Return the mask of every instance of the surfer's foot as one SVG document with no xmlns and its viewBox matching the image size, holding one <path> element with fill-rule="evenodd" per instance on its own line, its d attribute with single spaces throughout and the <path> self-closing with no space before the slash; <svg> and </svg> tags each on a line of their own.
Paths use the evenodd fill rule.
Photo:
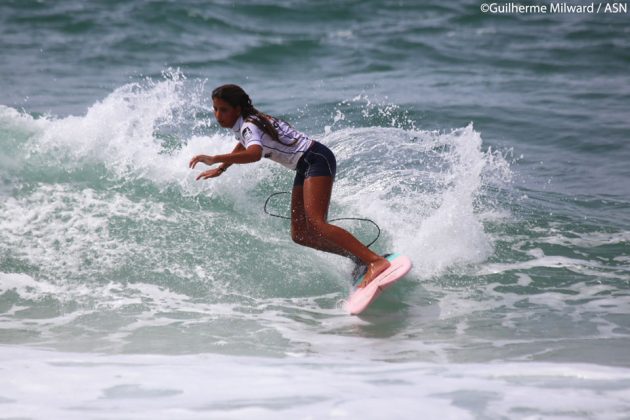
<svg viewBox="0 0 630 420">
<path fill-rule="evenodd" d="M 388 268 L 390 267 L 391 263 L 385 258 L 381 258 L 367 265 L 367 271 L 363 280 L 358 287 L 362 288 L 366 286 Z"/>
</svg>

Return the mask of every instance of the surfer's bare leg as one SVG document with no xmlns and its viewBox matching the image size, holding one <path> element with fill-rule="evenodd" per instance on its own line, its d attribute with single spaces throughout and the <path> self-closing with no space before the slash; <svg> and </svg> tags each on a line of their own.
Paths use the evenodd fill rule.
<svg viewBox="0 0 630 420">
<path fill-rule="evenodd" d="M 358 287 L 364 287 L 390 266 L 390 262 L 385 258 L 373 252 L 343 228 L 327 223 L 327 216 L 333 184 L 333 178 L 328 176 L 314 176 L 305 179 L 303 189 L 303 197 L 306 222 L 315 236 L 333 244 L 362 261 L 368 267 L 363 281 Z"/>
<path fill-rule="evenodd" d="M 304 207 L 303 186 L 295 186 L 292 191 L 291 204 L 291 234 L 293 241 L 301 245 L 342 256 L 351 258 L 357 262 L 360 261 L 346 250 L 326 240 L 322 237 L 316 234 L 312 227 L 307 223 Z"/>
</svg>

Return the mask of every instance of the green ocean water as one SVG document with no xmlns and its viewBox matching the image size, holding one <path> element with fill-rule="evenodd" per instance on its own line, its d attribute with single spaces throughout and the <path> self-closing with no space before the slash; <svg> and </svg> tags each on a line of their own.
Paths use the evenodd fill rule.
<svg viewBox="0 0 630 420">
<path fill-rule="evenodd" d="M 483 14 L 476 2 L 428 3 L 383 0 L 331 2 L 4 1 L 0 5 L 0 348 L 2 370 L 0 400 L 9 416 L 32 418 L 197 418 L 382 416 L 398 403 L 400 418 L 441 415 L 454 418 L 577 417 L 622 419 L 630 405 L 630 356 L 630 228 L 629 149 L 630 51 L 628 14 Z M 226 153 L 235 140 L 214 122 L 209 95 L 215 85 L 237 82 L 248 91 L 259 109 L 284 119 L 334 150 L 339 167 L 329 216 L 372 218 L 383 231 L 373 250 L 402 252 L 412 258 L 414 270 L 359 317 L 350 317 L 342 307 L 350 286 L 351 262 L 293 244 L 286 221 L 265 215 L 263 205 L 270 194 L 291 189 L 293 173 L 270 161 L 233 167 L 219 178 L 201 182 L 187 164 L 193 155 Z M 343 221 L 339 223 L 367 244 L 377 233 L 370 223 Z M 45 391 L 67 374 L 65 389 L 76 401 Z M 268 210 L 288 214 L 288 196 L 272 198 Z M 193 383 L 213 390 L 218 381 L 231 384 L 204 400 Z M 240 377 L 257 384 L 257 394 L 238 385 Z M 343 393 L 343 386 L 365 390 L 365 396 Z M 564 395 L 550 402 L 546 394 L 555 388 Z"/>
</svg>

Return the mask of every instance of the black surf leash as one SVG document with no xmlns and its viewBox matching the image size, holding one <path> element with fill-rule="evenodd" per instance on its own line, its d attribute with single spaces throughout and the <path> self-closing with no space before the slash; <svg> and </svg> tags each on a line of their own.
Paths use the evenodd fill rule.
<svg viewBox="0 0 630 420">
<path fill-rule="evenodd" d="M 372 223 L 376 227 L 377 231 L 376 238 L 367 245 L 368 248 L 376 242 L 380 236 L 381 232 L 380 227 L 373 221 L 369 219 L 363 218 L 351 218 L 346 217 L 342 218 L 339 218 L 327 220 L 330 222 L 344 220 L 351 220 L 367 222 Z M 285 192 L 277 192 L 270 195 L 266 200 L 264 206 L 264 211 L 267 215 L 283 219 L 291 220 L 291 218 L 289 217 L 271 213 L 267 211 L 267 206 L 269 202 L 274 196 L 284 194 L 292 194 L 289 192 L 283 191 Z"/>
</svg>

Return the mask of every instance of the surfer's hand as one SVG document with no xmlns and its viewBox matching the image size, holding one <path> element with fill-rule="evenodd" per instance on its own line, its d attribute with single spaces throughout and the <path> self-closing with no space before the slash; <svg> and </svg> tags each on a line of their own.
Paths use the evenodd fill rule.
<svg viewBox="0 0 630 420">
<path fill-rule="evenodd" d="M 203 163 L 207 165 L 211 165 L 215 163 L 216 163 L 215 158 L 214 156 L 202 155 L 197 155 L 190 160 L 189 167 L 192 169 L 194 169 L 197 163 Z"/>
<path fill-rule="evenodd" d="M 199 174 L 196 180 L 203 179 L 207 179 L 217 177 L 221 175 L 224 171 L 219 168 L 215 168 L 203 172 Z"/>
</svg>

